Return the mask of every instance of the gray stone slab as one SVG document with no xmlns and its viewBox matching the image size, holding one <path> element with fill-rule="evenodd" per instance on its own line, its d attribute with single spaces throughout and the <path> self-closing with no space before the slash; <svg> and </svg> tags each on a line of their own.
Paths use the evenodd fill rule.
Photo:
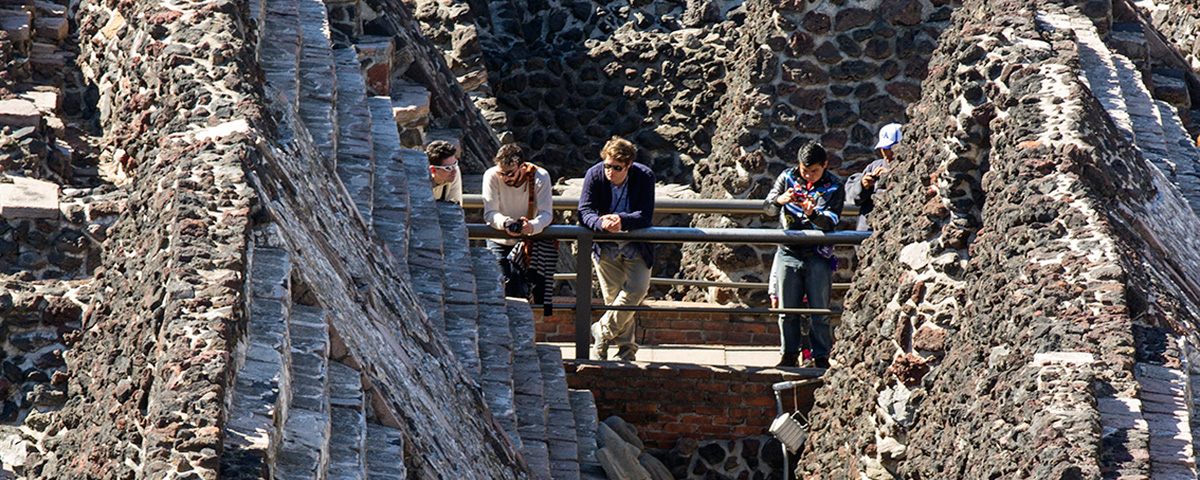
<svg viewBox="0 0 1200 480">
<path fill-rule="evenodd" d="M 576 426 L 578 458 L 582 465 L 598 465 L 595 455 L 597 447 L 596 437 L 599 422 L 592 392 L 588 390 L 570 390 L 569 395 Z"/>
<path fill-rule="evenodd" d="M 59 202 L 59 189 L 57 185 L 51 182 L 40 180 L 18 177 L 5 177 L 13 183 L 0 183 L 0 216 L 7 219 L 36 218 L 43 218 L 56 219 L 60 217 Z M 0 111 L 0 124 L 4 118 L 2 111 Z M 2 104 L 10 101 L 0 101 Z"/>
<path fill-rule="evenodd" d="M 0 100 L 0 125 L 5 125 L 13 127 L 39 126 L 42 119 L 42 114 L 36 107 L 35 103 L 22 99 L 10 99 L 8 100 Z"/>
<path fill-rule="evenodd" d="M 347 408 L 333 407 L 332 412 L 332 430 L 330 446 L 330 460 L 327 479 L 332 480 L 361 480 L 367 478 L 367 472 L 364 454 L 366 450 L 367 426 L 364 411 Z"/>
<path fill-rule="evenodd" d="M 251 297 L 267 299 L 273 299 L 280 302 L 290 302 L 290 282 L 291 264 L 288 252 L 282 249 L 257 247 L 250 250 L 250 273 Z"/>
<path fill-rule="evenodd" d="M 333 406 L 352 409 L 359 411 L 364 409 L 364 398 L 360 373 L 347 365 L 332 361 L 329 365 L 330 379 L 329 387 L 330 395 L 330 401 Z"/>
<path fill-rule="evenodd" d="M 403 461 L 403 436 L 401 431 L 385 426 L 374 424 L 367 424 L 366 460 L 367 476 L 372 480 L 403 480 L 407 478 L 406 471 Z"/>
</svg>

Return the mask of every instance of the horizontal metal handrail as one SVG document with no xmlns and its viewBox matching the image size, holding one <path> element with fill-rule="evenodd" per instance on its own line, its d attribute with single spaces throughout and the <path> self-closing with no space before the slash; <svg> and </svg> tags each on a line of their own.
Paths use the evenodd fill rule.
<svg viewBox="0 0 1200 480">
<path fill-rule="evenodd" d="M 657 277 L 653 277 L 649 280 L 651 285 L 670 285 L 743 289 L 765 289 L 769 288 L 768 283 L 760 282 L 725 282 Z M 560 281 L 568 281 L 575 280 L 577 275 L 574 273 L 556 273 L 553 280 Z M 831 286 L 832 290 L 846 290 L 850 287 L 850 283 L 833 283 Z M 593 279 L 598 278 L 593 275 Z"/>
<path fill-rule="evenodd" d="M 597 241 L 615 240 L 663 243 L 714 243 L 737 244 L 776 244 L 810 246 L 825 245 L 859 245 L 871 235 L 871 231 L 847 231 L 823 232 L 811 230 L 790 230 L 743 228 L 652 227 L 623 232 L 597 232 L 581 226 L 571 225 L 551 225 L 532 238 L 571 240 L 585 236 Z M 467 224 L 469 236 L 474 239 L 497 238 L 514 238 L 505 231 L 497 230 L 486 224 Z"/>
<path fill-rule="evenodd" d="M 807 315 L 821 315 L 840 316 L 843 311 L 839 309 L 785 308 L 724 307 L 669 306 L 671 307 L 638 305 L 625 305 L 619 306 L 613 305 L 593 304 L 589 309 L 605 311 L 664 312 L 683 313 L 713 313 L 751 315 L 773 315 L 784 314 Z M 577 305 L 561 304 L 549 304 L 553 310 L 577 310 Z M 532 309 L 545 309 L 547 305 L 543 304 L 531 304 Z"/>
<path fill-rule="evenodd" d="M 763 199 L 725 199 L 657 197 L 655 201 L 655 213 L 684 214 L 708 214 L 741 215 L 764 214 Z M 577 210 L 579 198 L 574 196 L 554 196 L 552 201 L 554 210 L 565 211 Z M 464 194 L 461 205 L 466 209 L 483 209 L 483 197 L 479 194 Z M 853 216 L 858 215 L 858 206 L 846 205 L 843 209 L 842 216 Z"/>
</svg>

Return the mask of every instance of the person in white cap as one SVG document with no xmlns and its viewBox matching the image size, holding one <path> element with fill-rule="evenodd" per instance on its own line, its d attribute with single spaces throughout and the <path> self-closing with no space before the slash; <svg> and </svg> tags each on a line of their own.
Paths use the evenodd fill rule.
<svg viewBox="0 0 1200 480">
<path fill-rule="evenodd" d="M 846 183 L 846 202 L 860 207 L 856 230 L 863 231 L 868 230 L 867 216 L 874 208 L 873 194 L 877 193 L 876 185 L 880 177 L 890 171 L 890 163 L 894 157 L 893 147 L 902 139 L 900 123 L 891 123 L 881 128 L 878 141 L 875 147 L 881 158 L 868 165 L 862 172 L 851 175 Z"/>
</svg>

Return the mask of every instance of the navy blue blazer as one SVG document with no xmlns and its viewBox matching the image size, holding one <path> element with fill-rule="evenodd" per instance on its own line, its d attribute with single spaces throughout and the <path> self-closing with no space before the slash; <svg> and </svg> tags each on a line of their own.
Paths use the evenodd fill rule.
<svg viewBox="0 0 1200 480">
<path fill-rule="evenodd" d="M 650 227 L 654 213 L 656 177 L 651 169 L 642 164 L 633 162 L 627 178 L 629 200 L 628 205 L 630 213 L 619 213 L 624 231 Z M 605 176 L 602 161 L 589 168 L 585 175 L 578 207 L 581 224 L 595 231 L 603 231 L 600 216 L 611 213 L 612 193 L 612 184 Z M 644 242 L 635 242 L 633 244 L 649 268 L 653 266 L 655 259 L 655 250 L 652 244 Z M 593 243 L 593 254 L 598 256 L 600 249 L 598 243 Z"/>
</svg>

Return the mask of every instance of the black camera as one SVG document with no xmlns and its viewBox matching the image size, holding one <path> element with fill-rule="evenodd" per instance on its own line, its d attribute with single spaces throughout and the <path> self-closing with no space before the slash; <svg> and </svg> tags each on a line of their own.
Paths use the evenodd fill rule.
<svg viewBox="0 0 1200 480">
<path fill-rule="evenodd" d="M 504 228 L 509 232 L 513 234 L 521 234 L 523 227 L 523 221 L 520 219 L 510 219 L 505 222 Z"/>
</svg>

